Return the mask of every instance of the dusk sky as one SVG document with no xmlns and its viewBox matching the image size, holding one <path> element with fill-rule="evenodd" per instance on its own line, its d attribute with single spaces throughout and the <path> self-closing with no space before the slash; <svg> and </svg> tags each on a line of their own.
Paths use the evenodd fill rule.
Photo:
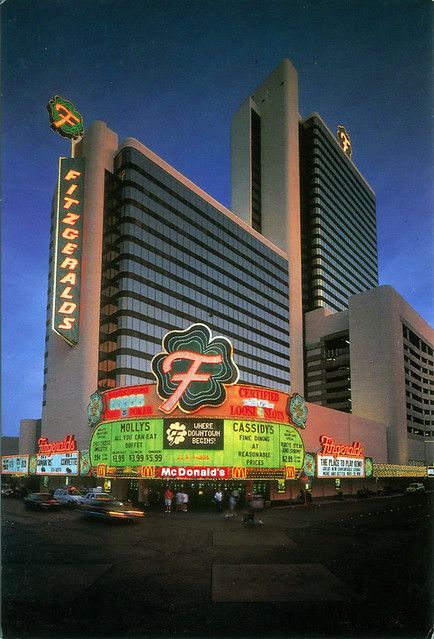
<svg viewBox="0 0 434 639">
<path fill-rule="evenodd" d="M 333 132 L 343 123 L 352 138 L 353 160 L 376 193 L 380 284 L 391 284 L 425 320 L 433 323 L 433 261 L 431 84 L 432 4 L 431 0 L 74 0 L 6 0 L 1 6 L 2 70 L 2 319 L 2 343 L 3 435 L 18 435 L 20 418 L 41 418 L 51 197 L 57 180 L 57 157 L 70 154 L 70 142 L 50 130 L 46 106 L 49 99 L 58 94 L 73 101 L 85 120 L 85 126 L 100 118 L 122 138 L 133 136 L 230 209 L 230 168 L 229 145 L 230 119 L 240 104 L 285 57 L 298 69 L 301 117 L 317 111 Z"/>
</svg>

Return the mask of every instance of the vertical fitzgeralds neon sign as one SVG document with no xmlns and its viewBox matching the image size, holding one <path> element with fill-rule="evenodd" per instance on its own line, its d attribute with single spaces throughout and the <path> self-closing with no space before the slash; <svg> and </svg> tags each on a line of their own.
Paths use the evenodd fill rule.
<svg viewBox="0 0 434 639">
<path fill-rule="evenodd" d="M 79 320 L 81 268 L 82 232 L 82 221 L 84 186 L 84 158 L 59 158 L 59 172 L 57 210 L 54 263 L 52 328 L 72 346 L 77 344 L 79 340 Z"/>
</svg>

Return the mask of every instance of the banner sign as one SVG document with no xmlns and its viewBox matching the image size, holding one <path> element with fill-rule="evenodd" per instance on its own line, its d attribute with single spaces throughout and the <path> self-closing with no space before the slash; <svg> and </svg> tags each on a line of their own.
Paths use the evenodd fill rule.
<svg viewBox="0 0 434 639">
<path fill-rule="evenodd" d="M 317 454 L 316 465 L 316 476 L 319 478 L 334 478 L 338 477 L 343 478 L 361 478 L 365 477 L 365 459 L 362 457 L 354 457 L 346 456 L 342 457 L 338 456 L 325 455 Z"/>
<path fill-rule="evenodd" d="M 77 344 L 79 340 L 80 294 L 81 274 L 82 232 L 83 201 L 84 193 L 84 158 L 60 158 L 59 166 L 56 230 L 55 241 L 52 310 L 52 328 L 72 346 Z"/>
<path fill-rule="evenodd" d="M 36 475 L 80 475 L 80 470 L 79 463 L 80 453 L 77 451 L 74 452 L 50 454 L 36 454 Z"/>
<path fill-rule="evenodd" d="M 237 467 L 262 469 L 271 468 L 281 469 L 291 465 L 297 473 L 302 469 L 304 460 L 304 444 L 298 430 L 291 425 L 258 421 L 230 420 L 212 420 L 151 418 L 108 422 L 101 424 L 95 429 L 90 442 L 90 458 L 92 466 L 103 465 L 121 467 L 139 465 L 149 465 L 177 467 Z"/>
<path fill-rule="evenodd" d="M 244 418 L 255 419 L 263 421 L 284 422 L 288 421 L 297 426 L 294 420 L 288 412 L 288 407 L 292 398 L 285 393 L 260 387 L 241 385 L 226 386 L 226 402 L 222 405 L 198 409 L 194 414 L 195 417 L 203 416 L 205 421 L 208 417 Z M 100 422 L 120 420 L 128 418 L 156 416 L 167 417 L 159 408 L 161 402 L 155 384 L 149 384 L 111 389 L 100 394 L 95 392 L 91 397 L 88 408 L 89 425 L 93 427 Z M 186 412 L 173 410 L 172 414 L 184 417 Z"/>
<path fill-rule="evenodd" d="M 9 456 L 2 456 L 1 460 L 2 462 L 2 474 L 18 474 L 27 475 L 29 472 L 29 455 L 11 455 Z"/>
</svg>

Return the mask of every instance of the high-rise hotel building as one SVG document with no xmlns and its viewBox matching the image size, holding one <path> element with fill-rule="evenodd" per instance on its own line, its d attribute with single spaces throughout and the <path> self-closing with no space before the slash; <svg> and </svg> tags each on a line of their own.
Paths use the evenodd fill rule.
<svg viewBox="0 0 434 639">
<path fill-rule="evenodd" d="M 85 169 L 80 333 L 78 343 L 72 347 L 51 329 L 51 289 L 49 294 L 42 434 L 49 433 L 51 438 L 64 438 L 65 414 L 74 425 L 78 446 L 86 446 L 89 435 L 85 415 L 90 394 L 99 389 L 144 383 L 153 380 L 149 361 L 161 348 L 162 336 L 174 328 L 184 329 L 193 322 L 205 322 L 215 335 L 222 334 L 231 338 L 236 351 L 241 383 L 263 385 L 286 391 L 290 389 L 290 343 L 288 317 L 288 270 L 286 253 L 213 199 L 136 140 L 130 138 L 118 145 L 117 136 L 101 122 L 94 122 L 75 149 L 75 156 L 84 158 Z"/>
<path fill-rule="evenodd" d="M 207 323 L 214 335 L 222 334 L 233 341 L 241 382 L 304 394 L 307 400 L 389 425 L 391 459 L 409 459 L 406 435 L 416 437 L 397 423 L 405 413 L 391 408 L 407 398 L 411 415 L 418 420 L 419 406 L 412 362 L 406 362 L 406 382 L 398 388 L 375 383 L 375 375 L 389 374 L 383 367 L 369 370 L 373 383 L 362 383 L 367 369 L 354 364 L 361 360 L 369 368 L 369 353 L 364 351 L 357 323 L 347 319 L 353 302 L 378 285 L 375 208 L 375 195 L 358 170 L 317 114 L 301 120 L 298 110 L 297 72 L 285 59 L 236 111 L 231 129 L 232 211 L 223 206 L 139 142 L 131 137 L 119 144 L 117 135 L 102 122 L 94 122 L 72 149 L 78 168 L 70 174 L 83 182 L 79 337 L 74 346 L 52 329 L 54 272 L 57 261 L 54 207 L 47 318 L 42 435 L 60 441 L 68 428 L 75 431 L 78 448 L 86 448 L 90 442 L 85 409 L 94 390 L 151 382 L 150 360 L 161 350 L 162 335 L 175 328 L 183 329 L 195 322 Z M 421 348 L 432 348 L 432 335 L 408 313 L 406 338 L 401 328 L 401 340 L 420 339 Z M 378 411 L 382 401 L 393 388 L 402 389 L 402 398 L 387 399 L 388 412 Z M 377 413 L 368 397 L 382 388 L 376 400 Z M 365 339 L 366 347 L 379 349 L 376 341 Z M 395 343 L 388 335 L 384 348 L 392 348 Z M 62 293 L 68 308 L 69 289 Z M 420 460 L 423 455 L 420 448 L 414 455 Z M 401 374 L 397 363 L 393 374 Z"/>
</svg>

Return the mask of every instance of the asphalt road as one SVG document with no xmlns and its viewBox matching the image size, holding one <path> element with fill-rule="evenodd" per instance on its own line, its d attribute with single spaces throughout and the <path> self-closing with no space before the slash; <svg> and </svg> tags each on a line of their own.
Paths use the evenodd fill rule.
<svg viewBox="0 0 434 639">
<path fill-rule="evenodd" d="M 5 498 L 2 503 L 2 636 L 11 638 L 126 637 L 331 637 L 384 637 L 427 638 L 432 624 L 432 493 L 269 509 L 263 515 L 264 526 L 244 527 L 238 518 L 229 521 L 216 513 L 149 513 L 138 523 L 102 522 L 85 519 L 79 512 L 63 510 L 55 514 L 26 511 L 21 501 Z"/>
</svg>

